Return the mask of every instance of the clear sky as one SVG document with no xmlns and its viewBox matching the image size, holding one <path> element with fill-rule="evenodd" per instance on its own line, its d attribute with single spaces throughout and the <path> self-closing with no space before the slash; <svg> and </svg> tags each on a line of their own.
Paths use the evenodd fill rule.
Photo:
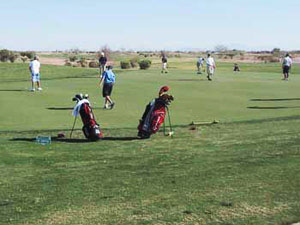
<svg viewBox="0 0 300 225">
<path fill-rule="evenodd" d="M 79 48 L 85 50 L 97 50 L 102 46 L 107 44 L 111 49 L 156 50 L 176 50 L 191 49 L 212 50 L 217 45 L 221 44 L 231 48 L 250 50 L 270 50 L 276 47 L 286 50 L 300 49 L 300 31 L 299 27 L 300 15 L 300 0 L 105 0 L 33 0 L 29 1 L 19 0 L 0 0 L 0 26 L 1 30 L 0 39 L 0 48 L 7 48 L 13 50 L 64 50 L 72 48 Z"/>
</svg>

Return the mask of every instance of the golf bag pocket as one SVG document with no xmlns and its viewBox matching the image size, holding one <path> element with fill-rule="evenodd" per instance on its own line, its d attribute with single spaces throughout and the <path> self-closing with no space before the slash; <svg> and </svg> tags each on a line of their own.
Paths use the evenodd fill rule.
<svg viewBox="0 0 300 225">
<path fill-rule="evenodd" d="M 153 112 L 153 115 L 151 127 L 151 133 L 154 134 L 159 130 L 161 126 L 164 122 L 165 116 L 165 108 L 160 108 Z"/>
<path fill-rule="evenodd" d="M 94 126 L 88 125 L 84 125 L 86 126 L 83 126 L 82 130 L 86 138 L 90 140 L 95 141 L 102 138 L 103 136 L 102 132 L 101 131 L 99 126 L 97 125 L 92 125 Z"/>
</svg>

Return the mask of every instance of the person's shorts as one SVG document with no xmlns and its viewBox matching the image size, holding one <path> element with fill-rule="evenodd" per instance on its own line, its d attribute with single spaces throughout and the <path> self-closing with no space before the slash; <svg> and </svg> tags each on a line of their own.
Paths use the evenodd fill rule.
<svg viewBox="0 0 300 225">
<path fill-rule="evenodd" d="M 162 65 L 162 69 L 167 69 L 167 63 L 163 63 Z"/>
<path fill-rule="evenodd" d="M 103 86 L 102 94 L 104 98 L 105 97 L 110 96 L 112 92 L 113 86 L 113 84 L 111 83 L 105 83 Z"/>
<path fill-rule="evenodd" d="M 290 67 L 288 66 L 284 66 L 283 69 L 283 73 L 289 73 Z"/>
<path fill-rule="evenodd" d="M 197 68 L 202 68 L 203 66 L 204 65 L 198 62 L 197 63 Z"/>
<path fill-rule="evenodd" d="M 40 74 L 39 73 L 35 74 L 32 73 L 32 82 L 39 82 L 40 80 Z"/>
<path fill-rule="evenodd" d="M 99 64 L 101 65 L 99 66 L 101 70 L 102 69 L 104 72 L 106 69 L 106 65 Z"/>
<path fill-rule="evenodd" d="M 212 66 L 208 66 L 207 69 L 207 73 L 210 77 L 211 76 L 214 74 L 214 67 Z"/>
</svg>

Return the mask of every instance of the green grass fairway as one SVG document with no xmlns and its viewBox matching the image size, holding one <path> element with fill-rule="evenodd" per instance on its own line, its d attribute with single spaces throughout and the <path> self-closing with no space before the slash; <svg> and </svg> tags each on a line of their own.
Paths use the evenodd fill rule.
<svg viewBox="0 0 300 225">
<path fill-rule="evenodd" d="M 42 92 L 30 92 L 30 77 L 27 64 L 0 63 L 0 224 L 25 225 L 35 225 L 154 224 L 194 225 L 198 224 L 249 225 L 270 224 L 289 225 L 300 220 L 300 70 L 295 64 L 289 82 L 282 81 L 280 64 L 240 64 L 241 73 L 232 73 L 232 64 L 218 62 L 217 70 L 212 82 L 207 81 L 205 75 L 197 75 L 194 61 L 175 59 L 171 60 L 168 74 L 160 74 L 160 64 L 155 62 L 149 70 L 116 70 L 117 80 L 112 97 L 117 102 L 114 110 L 102 110 L 103 103 L 97 70 L 42 65 Z M 175 100 L 170 107 L 172 121 L 175 131 L 174 138 L 164 137 L 161 131 L 147 140 L 136 139 L 138 121 L 147 103 L 156 96 L 161 85 L 169 85 Z M 107 139 L 92 143 L 86 142 L 81 131 L 82 123 L 78 119 L 72 139 L 68 139 L 74 119 L 69 108 L 73 107 L 72 97 L 80 92 L 89 94 L 97 121 L 101 126 Z M 53 136 L 52 144 L 43 146 L 33 141 L 37 135 Z M 192 121 L 210 121 L 219 120 L 219 124 L 208 126 L 188 127 Z M 59 140 L 55 138 L 59 132 L 64 132 L 67 138 Z"/>
</svg>

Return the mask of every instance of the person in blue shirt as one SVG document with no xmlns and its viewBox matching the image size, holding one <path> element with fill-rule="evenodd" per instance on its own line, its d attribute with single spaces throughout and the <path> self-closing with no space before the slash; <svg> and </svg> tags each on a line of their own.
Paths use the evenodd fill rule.
<svg viewBox="0 0 300 225">
<path fill-rule="evenodd" d="M 100 87 L 103 82 L 103 87 L 102 94 L 105 99 L 104 109 L 113 109 L 113 108 L 115 104 L 110 97 L 113 87 L 115 83 L 115 75 L 112 71 L 112 67 L 110 64 L 108 67 L 107 65 L 107 70 L 103 72 L 101 77 L 99 85 L 100 85 Z M 108 102 L 111 105 L 109 106 L 108 107 Z"/>
</svg>

